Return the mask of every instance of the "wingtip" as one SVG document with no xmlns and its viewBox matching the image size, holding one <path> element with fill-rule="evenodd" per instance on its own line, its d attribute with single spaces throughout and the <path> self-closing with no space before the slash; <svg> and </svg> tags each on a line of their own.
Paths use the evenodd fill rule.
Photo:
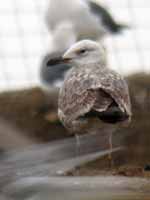
<svg viewBox="0 0 150 200">
<path fill-rule="evenodd" d="M 130 25 L 126 24 L 118 24 L 118 30 L 121 31 L 128 30 L 132 28 Z"/>
</svg>

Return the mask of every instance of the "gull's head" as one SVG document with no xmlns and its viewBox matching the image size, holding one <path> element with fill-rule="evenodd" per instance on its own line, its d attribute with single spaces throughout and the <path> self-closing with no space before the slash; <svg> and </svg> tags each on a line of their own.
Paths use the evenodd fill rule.
<svg viewBox="0 0 150 200">
<path fill-rule="evenodd" d="M 47 65 L 48 66 L 55 66 L 62 63 L 64 64 L 68 64 L 71 66 L 80 66 L 92 64 L 97 64 L 95 63 L 102 64 L 106 65 L 106 55 L 105 48 L 100 44 L 96 42 L 89 40 L 83 40 L 74 44 L 65 52 L 63 56 L 59 57 L 55 57 L 48 60 Z"/>
<path fill-rule="evenodd" d="M 86 64 L 101 63 L 105 63 L 105 50 L 103 46 L 98 43 L 94 41 L 88 40 L 83 40 L 81 41 L 80 41 L 71 46 L 64 54 L 63 56 L 63 60 L 71 64 L 77 64 L 82 65 Z"/>
</svg>

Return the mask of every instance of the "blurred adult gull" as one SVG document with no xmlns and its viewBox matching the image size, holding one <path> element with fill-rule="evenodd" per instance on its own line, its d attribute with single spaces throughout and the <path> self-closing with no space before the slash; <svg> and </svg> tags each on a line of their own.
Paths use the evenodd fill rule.
<svg viewBox="0 0 150 200">
<path fill-rule="evenodd" d="M 131 114 L 131 106 L 128 88 L 126 81 L 116 72 L 112 70 L 107 67 L 104 54 L 106 53 L 102 45 L 90 40 L 83 40 L 76 43 L 68 49 L 59 61 L 65 63 L 69 63 L 72 67 L 68 72 L 65 78 L 63 85 L 60 90 L 59 98 L 58 113 L 60 120 L 69 131 L 74 134 L 81 134 L 93 129 L 93 130 L 104 125 L 113 124 L 111 125 L 117 124 L 120 122 L 125 122 L 130 120 Z M 50 59 L 47 65 L 52 65 L 53 63 Z M 111 144 L 111 136 L 110 138 L 110 146 Z"/>
<path fill-rule="evenodd" d="M 52 68 L 47 68 L 47 62 L 48 60 L 56 57 L 59 58 L 70 46 L 76 42 L 76 36 L 71 22 L 69 21 L 64 21 L 57 25 L 57 29 L 53 31 L 52 36 L 53 34 L 51 48 L 49 51 L 50 52 L 46 54 L 42 60 L 40 70 L 40 77 L 41 81 L 43 84 L 44 88 L 49 90 L 52 87 L 59 87 L 61 86 L 64 79 L 65 74 L 68 69 L 70 69 L 70 66 L 62 63 L 58 63 L 55 61 Z M 55 64 L 56 62 L 56 66 Z"/>
<path fill-rule="evenodd" d="M 98 40 L 102 38 L 108 33 L 115 34 L 120 33 L 123 29 L 127 28 L 127 26 L 116 21 L 115 20 L 111 15 L 108 10 L 95 1 L 93 0 L 72 0 L 74 1 L 66 0 L 51 0 L 49 6 L 47 13 L 46 18 L 47 25 L 50 31 L 55 30 L 57 26 L 59 23 L 64 21 L 69 20 L 72 22 L 78 40 L 85 39 L 98 39 Z"/>
</svg>

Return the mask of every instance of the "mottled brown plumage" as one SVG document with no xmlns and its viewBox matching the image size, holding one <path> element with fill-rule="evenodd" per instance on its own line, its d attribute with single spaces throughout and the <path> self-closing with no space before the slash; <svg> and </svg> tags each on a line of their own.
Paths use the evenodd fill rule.
<svg viewBox="0 0 150 200">
<path fill-rule="evenodd" d="M 73 65 L 72 69 L 67 73 L 64 83 L 60 91 L 59 98 L 59 110 L 58 112 L 60 119 L 66 128 L 67 128 L 72 132 L 78 133 L 84 126 L 91 116 L 96 117 L 102 121 L 113 122 L 115 121 L 115 123 L 129 119 L 131 115 L 131 107 L 129 95 L 128 88 L 126 81 L 117 73 L 106 66 L 106 62 L 102 59 L 103 53 L 103 48 L 96 43 L 91 41 L 86 40 L 77 43 L 64 55 L 64 59 L 68 59 Z M 115 109 L 119 109 L 115 112 L 119 113 L 117 120 L 110 120 L 112 111 L 114 112 Z M 82 49 L 86 49 L 87 47 L 88 51 L 84 55 L 77 53 Z M 109 110 L 111 111 L 109 114 L 109 120 L 105 120 L 105 116 Z M 89 56 L 89 61 L 87 60 Z M 99 58 L 96 56 L 99 55 Z M 114 114 L 111 116 L 114 117 Z M 82 59 L 79 61 L 77 60 Z"/>
</svg>

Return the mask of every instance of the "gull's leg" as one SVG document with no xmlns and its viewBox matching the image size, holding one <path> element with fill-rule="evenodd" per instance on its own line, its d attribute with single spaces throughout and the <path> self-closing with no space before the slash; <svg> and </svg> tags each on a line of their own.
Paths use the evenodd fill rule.
<svg viewBox="0 0 150 200">
<path fill-rule="evenodd" d="M 108 157 L 110 164 L 111 169 L 114 165 L 112 154 L 113 153 L 109 153 Z M 112 131 L 109 136 L 109 147 L 112 152 L 113 147 L 112 140 Z"/>
<path fill-rule="evenodd" d="M 80 149 L 80 138 L 78 134 L 75 134 L 76 144 L 76 157 L 80 156 L 79 155 Z"/>
<path fill-rule="evenodd" d="M 75 134 L 76 144 L 76 157 L 78 157 L 80 153 L 80 138 L 78 134 Z M 79 175 L 79 170 L 77 168 L 76 173 L 77 171 L 77 175 Z"/>
</svg>

